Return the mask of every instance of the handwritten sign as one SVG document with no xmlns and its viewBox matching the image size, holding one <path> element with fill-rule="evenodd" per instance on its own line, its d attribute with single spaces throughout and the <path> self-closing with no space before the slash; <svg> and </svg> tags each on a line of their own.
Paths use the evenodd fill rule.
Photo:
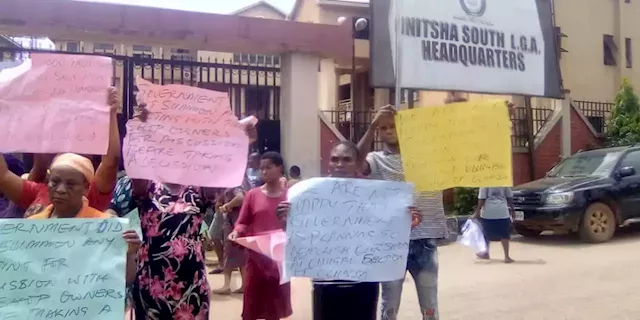
<svg viewBox="0 0 640 320">
<path fill-rule="evenodd" d="M 408 208 L 412 203 L 413 187 L 407 183 L 359 179 L 313 178 L 296 183 L 287 194 L 292 206 L 287 221 L 287 233 L 288 241 L 285 247 L 285 263 L 283 283 L 292 277 L 307 277 L 316 279 L 366 281 L 389 281 L 402 278 L 405 274 L 408 251 L 411 220 Z"/>
<path fill-rule="evenodd" d="M 141 220 L 140 222 L 139 211 L 137 208 L 131 211 L 122 217 L 129 219 L 129 225 L 131 229 L 135 230 L 140 238 L 142 239 Z"/>
<path fill-rule="evenodd" d="M 512 186 L 510 124 L 507 107 L 504 101 L 473 101 L 434 107 L 426 107 L 400 111 L 396 117 L 396 123 L 406 181 L 414 183 L 418 191 L 429 191 L 442 190 L 454 187 L 489 187 Z"/>
<path fill-rule="evenodd" d="M 109 132 L 109 107 L 107 103 L 107 90 L 111 84 L 113 69 L 111 58 L 98 56 L 33 53 L 30 58 L 17 66 L 0 70 L 0 121 L 3 125 L 3 135 L 0 135 L 0 152 L 22 152 L 45 153 L 72 152 L 86 154 L 106 154 L 108 148 Z"/>
<path fill-rule="evenodd" d="M 124 319 L 126 245 L 121 233 L 127 226 L 123 219 L 56 219 L 44 220 L 2 219 L 0 223 L 0 319 L 48 319 L 61 318 L 75 320 L 95 319 L 100 320 Z"/>
<path fill-rule="evenodd" d="M 244 175 L 248 153 L 248 138 L 231 110 L 228 95 L 225 93 L 181 85 L 155 85 L 143 79 L 137 79 L 137 85 L 140 91 L 138 95 L 138 103 L 146 102 L 149 115 L 147 122 L 143 123 L 136 119 L 130 120 L 127 124 L 127 135 L 124 140 L 123 150 L 126 170 L 130 178 L 145 179 L 177 184 L 210 187 L 234 187 L 240 185 Z"/>
</svg>

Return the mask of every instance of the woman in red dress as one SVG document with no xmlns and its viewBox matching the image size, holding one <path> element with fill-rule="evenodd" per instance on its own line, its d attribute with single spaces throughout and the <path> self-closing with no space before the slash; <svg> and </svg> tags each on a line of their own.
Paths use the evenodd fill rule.
<svg viewBox="0 0 640 320">
<path fill-rule="evenodd" d="M 268 233 L 283 228 L 277 214 L 277 208 L 280 203 L 286 201 L 286 188 L 280 181 L 283 170 L 283 160 L 280 154 L 276 152 L 267 152 L 261 156 L 260 169 L 261 177 L 264 184 L 251 190 L 245 195 L 240 214 L 233 231 L 228 238 L 233 241 L 238 237 L 252 236 Z M 244 281 L 245 287 L 243 301 L 243 307 L 242 320 L 256 320 L 260 319 L 271 320 L 281 319 L 291 316 L 292 312 L 290 296 L 290 284 L 279 285 L 280 277 L 277 264 L 271 259 L 249 249 Z"/>
</svg>

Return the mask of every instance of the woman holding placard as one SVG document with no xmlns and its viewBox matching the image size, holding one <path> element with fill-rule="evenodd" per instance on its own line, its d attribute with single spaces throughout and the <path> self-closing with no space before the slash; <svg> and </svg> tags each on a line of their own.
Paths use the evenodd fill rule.
<svg viewBox="0 0 640 320">
<path fill-rule="evenodd" d="M 375 282 L 364 282 L 333 280 L 313 280 L 313 306 L 314 320 L 376 320 L 379 290 L 379 284 Z M 335 145 L 331 152 L 329 163 L 329 169 L 330 177 L 343 178 L 359 178 L 358 167 L 361 157 L 355 144 L 348 141 L 341 141 Z M 286 219 L 290 209 L 290 203 L 282 202 L 278 207 L 278 213 L 281 219 L 282 223 L 286 224 Z M 421 223 L 421 213 L 411 207 L 409 211 L 412 215 L 412 228 Z"/>
<path fill-rule="evenodd" d="M 281 225 L 276 213 L 278 205 L 286 199 L 286 186 L 282 183 L 283 161 L 281 155 L 275 152 L 267 152 L 262 155 L 259 168 L 263 185 L 252 189 L 246 194 L 240 211 L 240 215 L 235 225 L 234 230 L 229 236 L 229 240 L 234 241 L 239 237 L 267 234 L 280 229 Z M 277 263 L 259 253 L 249 250 L 247 254 L 247 260 L 245 269 L 243 307 L 242 320 L 254 320 L 263 319 L 272 320 L 286 318 L 292 314 L 289 282 L 280 286 L 280 276 Z"/>
<path fill-rule="evenodd" d="M 203 199 L 200 188 L 153 181 L 132 179 L 133 193 L 133 201 L 140 203 L 139 214 L 143 239 L 138 255 L 139 263 L 132 291 L 136 319 L 208 319 L 210 306 L 210 290 L 206 275 L 205 261 L 200 233 L 205 213 L 202 209 Z M 242 124 L 251 142 L 256 140 L 255 124 Z M 142 104 L 136 117 L 142 122 L 146 121 L 147 110 Z"/>
<path fill-rule="evenodd" d="M 99 211 L 89 206 L 85 196 L 89 191 L 89 186 L 95 174 L 93 165 L 90 160 L 82 156 L 70 153 L 66 153 L 58 156 L 54 159 L 50 167 L 49 180 L 47 185 L 50 203 L 43 211 L 28 218 L 31 219 L 70 218 L 99 218 L 104 219 L 113 217 L 110 214 Z M 135 275 L 136 265 L 136 254 L 141 242 L 139 237 L 134 230 L 127 230 L 123 232 L 123 237 L 128 244 L 127 269 L 127 283 L 132 282 Z M 19 183 L 16 179 L 15 183 Z"/>
</svg>

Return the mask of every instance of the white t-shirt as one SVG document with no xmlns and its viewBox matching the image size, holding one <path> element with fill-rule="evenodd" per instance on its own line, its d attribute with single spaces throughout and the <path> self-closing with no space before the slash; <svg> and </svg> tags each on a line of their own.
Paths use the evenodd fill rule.
<svg viewBox="0 0 640 320">
<path fill-rule="evenodd" d="M 480 188 L 478 198 L 486 201 L 481 211 L 481 217 L 485 219 L 507 219 L 510 217 L 507 199 L 512 197 L 511 188 L 497 187 L 490 188 Z"/>
</svg>

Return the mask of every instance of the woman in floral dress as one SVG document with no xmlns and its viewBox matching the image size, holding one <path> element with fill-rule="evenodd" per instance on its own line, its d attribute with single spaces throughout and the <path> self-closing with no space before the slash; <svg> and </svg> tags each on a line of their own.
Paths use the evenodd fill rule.
<svg viewBox="0 0 640 320">
<path fill-rule="evenodd" d="M 132 291 L 136 320 L 208 320 L 210 301 L 209 285 L 207 281 L 204 257 L 200 232 L 205 213 L 200 208 L 202 200 L 200 191 L 197 187 L 166 184 L 144 180 L 132 180 L 134 201 L 140 204 L 139 217 L 140 215 L 143 242 L 138 252 L 138 265 L 136 277 Z M 254 124 L 241 124 L 251 143 L 257 140 L 257 132 Z M 145 123 L 149 112 L 143 102 L 138 108 L 136 118 Z"/>
<path fill-rule="evenodd" d="M 199 207 L 201 203 L 199 188 L 134 180 L 134 191 L 148 189 L 148 194 L 140 199 L 142 206 L 140 213 L 141 226 L 143 235 L 143 243 L 138 252 L 138 270 L 133 289 L 133 296 L 136 319 L 140 320 L 144 319 L 157 320 L 163 319 L 188 320 L 208 320 L 210 298 L 200 235 L 200 229 L 204 216 Z"/>
</svg>

